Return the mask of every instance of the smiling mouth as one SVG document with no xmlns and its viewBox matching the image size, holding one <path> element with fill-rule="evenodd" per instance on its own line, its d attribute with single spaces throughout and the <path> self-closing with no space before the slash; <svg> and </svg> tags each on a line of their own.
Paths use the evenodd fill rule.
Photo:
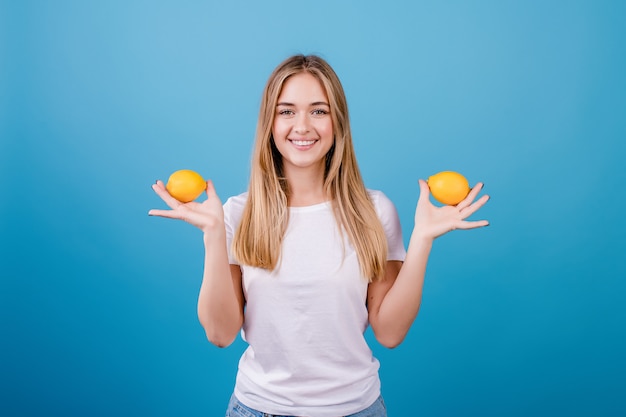
<svg viewBox="0 0 626 417">
<path fill-rule="evenodd" d="M 314 144 L 317 140 L 290 140 L 294 145 L 299 146 L 309 146 Z"/>
</svg>

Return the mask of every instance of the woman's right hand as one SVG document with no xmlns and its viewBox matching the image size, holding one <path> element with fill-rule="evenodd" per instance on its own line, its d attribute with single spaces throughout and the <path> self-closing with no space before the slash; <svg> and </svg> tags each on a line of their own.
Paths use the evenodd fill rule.
<svg viewBox="0 0 626 417">
<path fill-rule="evenodd" d="M 180 202 L 170 195 L 162 181 L 158 180 L 152 187 L 155 192 L 172 210 L 165 210 L 153 209 L 149 211 L 148 215 L 183 220 L 197 227 L 205 233 L 213 231 L 220 227 L 224 228 L 224 214 L 222 204 L 216 192 L 212 181 L 208 180 L 206 189 L 207 199 L 201 203 L 193 201 L 186 203 Z"/>
</svg>

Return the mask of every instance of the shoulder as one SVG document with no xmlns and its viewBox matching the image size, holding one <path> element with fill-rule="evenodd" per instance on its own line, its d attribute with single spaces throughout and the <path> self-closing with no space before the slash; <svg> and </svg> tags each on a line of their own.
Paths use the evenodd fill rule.
<svg viewBox="0 0 626 417">
<path fill-rule="evenodd" d="M 406 258 L 406 253 L 403 241 L 402 230 L 398 213 L 394 204 L 382 191 L 374 190 L 368 190 L 368 193 L 383 227 L 387 240 L 388 247 L 387 260 L 397 260 L 402 261 Z"/>
<path fill-rule="evenodd" d="M 248 193 L 244 191 L 244 193 L 234 196 L 229 197 L 223 205 L 224 213 L 226 221 L 232 223 L 237 223 L 241 217 L 248 197 Z"/>
<path fill-rule="evenodd" d="M 388 197 L 380 190 L 371 189 L 367 189 L 367 192 L 370 198 L 374 201 L 381 199 L 388 199 Z"/>
<path fill-rule="evenodd" d="M 376 190 L 368 189 L 367 191 L 371 201 L 373 205 L 379 216 L 388 214 L 390 212 L 395 213 L 396 209 L 394 204 L 381 190 Z"/>
<path fill-rule="evenodd" d="M 248 196 L 248 192 L 245 192 L 238 195 L 229 197 L 224 204 L 224 206 L 233 207 L 243 207 L 245 204 L 247 200 Z"/>
</svg>

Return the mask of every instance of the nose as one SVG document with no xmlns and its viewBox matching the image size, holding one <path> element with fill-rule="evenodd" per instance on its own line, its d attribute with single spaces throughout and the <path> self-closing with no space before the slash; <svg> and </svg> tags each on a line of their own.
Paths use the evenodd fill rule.
<svg viewBox="0 0 626 417">
<path fill-rule="evenodd" d="M 302 135 L 307 133 L 310 131 L 310 127 L 308 118 L 306 114 L 301 114 L 295 118 L 294 131 L 297 134 Z"/>
</svg>

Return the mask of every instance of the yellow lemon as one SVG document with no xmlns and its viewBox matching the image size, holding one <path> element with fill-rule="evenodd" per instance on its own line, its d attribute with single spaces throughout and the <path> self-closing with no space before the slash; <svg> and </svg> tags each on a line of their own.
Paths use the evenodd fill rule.
<svg viewBox="0 0 626 417">
<path fill-rule="evenodd" d="M 186 203 L 194 200 L 199 197 L 202 192 L 206 189 L 206 183 L 202 176 L 195 171 L 183 169 L 184 170 L 179 170 L 171 174 L 166 185 L 167 191 L 175 198 L 181 202 Z"/>
<path fill-rule="evenodd" d="M 462 201 L 468 194 L 470 190 L 469 184 L 466 178 L 462 175 L 456 172 L 450 171 L 443 171 L 429 177 L 427 181 L 431 193 L 436 200 L 446 205 L 456 205 Z"/>
</svg>

